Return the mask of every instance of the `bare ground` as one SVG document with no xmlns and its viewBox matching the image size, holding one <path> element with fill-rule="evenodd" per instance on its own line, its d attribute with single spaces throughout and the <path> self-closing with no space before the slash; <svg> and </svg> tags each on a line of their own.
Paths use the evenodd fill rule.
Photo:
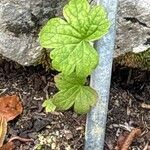
<svg viewBox="0 0 150 150">
<path fill-rule="evenodd" d="M 86 119 L 86 115 L 77 115 L 71 110 L 63 113 L 59 112 L 51 114 L 46 114 L 42 108 L 42 104 L 45 99 L 47 94 L 52 95 L 57 91 L 54 84 L 53 78 L 57 72 L 51 71 L 53 70 L 47 71 L 41 66 L 31 67 L 23 67 L 14 63 L 14 62 L 3 60 L 0 64 L 0 97 L 7 94 L 11 95 L 16 93 L 20 98 L 23 104 L 24 109 L 23 114 L 14 120 L 9 123 L 8 131 L 6 141 L 11 137 L 18 135 L 17 136 L 34 139 L 34 142 L 24 143 L 19 141 L 15 141 L 16 150 L 34 150 L 32 149 L 49 150 L 53 149 L 56 150 L 83 150 L 84 144 L 84 132 Z M 150 108 L 143 108 L 142 104 L 144 103 L 148 107 L 150 104 L 150 72 L 146 71 L 142 71 L 134 69 L 114 65 L 111 88 L 110 97 L 109 109 L 108 114 L 106 134 L 105 145 L 105 150 L 113 150 L 116 144 L 119 135 L 126 131 L 130 131 L 133 127 L 137 127 L 142 129 L 142 136 L 133 142 L 130 148 L 134 150 L 143 150 L 144 146 L 149 142 L 150 138 Z"/>
</svg>

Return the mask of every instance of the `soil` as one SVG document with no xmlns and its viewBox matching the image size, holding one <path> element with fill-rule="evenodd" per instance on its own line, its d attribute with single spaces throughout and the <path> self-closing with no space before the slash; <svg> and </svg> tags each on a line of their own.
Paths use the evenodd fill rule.
<svg viewBox="0 0 150 150">
<path fill-rule="evenodd" d="M 21 115 L 14 120 L 8 123 L 8 130 L 5 142 L 9 140 L 11 137 L 18 136 L 25 138 L 30 138 L 34 140 L 34 142 L 23 142 L 16 140 L 14 145 L 16 146 L 15 150 L 31 150 L 35 149 L 44 150 L 84 150 L 84 134 L 86 118 L 86 115 L 78 115 L 71 110 L 64 112 L 57 112 L 46 114 L 42 106 L 43 101 L 49 96 L 47 95 L 53 95 L 57 90 L 54 83 L 53 78 L 57 72 L 51 70 L 47 70 L 40 65 L 35 67 L 34 66 L 28 67 L 23 67 L 10 61 L 3 60 L 0 64 L 0 96 L 17 94 L 22 102 L 24 110 L 22 115 Z M 142 103 L 150 105 L 150 72 L 146 71 L 142 71 L 135 69 L 118 66 L 114 64 L 113 71 L 108 115 L 107 124 L 105 144 L 105 150 L 113 150 L 116 144 L 119 135 L 126 131 L 130 131 L 133 127 L 137 127 L 142 129 L 142 136 L 135 140 L 132 144 L 130 148 L 133 149 L 142 150 L 147 143 L 150 142 L 150 108 L 142 108 Z"/>
<path fill-rule="evenodd" d="M 134 127 L 142 129 L 142 136 L 136 140 L 132 143 L 131 150 L 143 150 L 145 146 L 149 141 L 150 143 L 150 108 L 148 108 L 150 106 L 150 72 L 146 71 L 142 71 L 135 69 L 122 67 L 118 66 L 119 67 L 114 67 L 112 79 L 109 108 L 108 115 L 106 133 L 106 139 L 105 139 L 107 147 L 112 150 L 115 147 L 118 137 L 124 133 L 124 132 L 128 131 L 130 132 Z M 142 108 L 142 104 L 146 104 L 147 108 Z M 149 148 L 146 150 L 150 150 L 150 146 Z"/>
</svg>

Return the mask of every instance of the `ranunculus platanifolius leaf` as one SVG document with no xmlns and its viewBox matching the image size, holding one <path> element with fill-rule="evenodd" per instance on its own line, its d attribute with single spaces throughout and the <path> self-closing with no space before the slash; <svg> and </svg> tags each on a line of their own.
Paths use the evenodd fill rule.
<svg viewBox="0 0 150 150">
<path fill-rule="evenodd" d="M 55 94 L 51 100 L 45 101 L 43 105 L 47 111 L 52 111 L 56 108 L 60 110 L 66 110 L 73 107 L 76 112 L 81 114 L 82 113 L 87 113 L 91 107 L 95 105 L 98 96 L 95 90 L 90 87 L 85 85 L 86 79 L 92 72 L 98 64 L 99 60 L 97 51 L 93 48 L 92 43 L 93 41 L 97 40 L 103 36 L 108 32 L 110 26 L 107 18 L 107 14 L 105 10 L 102 6 L 90 6 L 87 0 L 70 0 L 68 4 L 64 7 L 63 12 L 64 19 L 58 18 L 54 18 L 49 20 L 46 24 L 41 30 L 39 36 L 39 40 L 42 47 L 47 48 L 51 48 L 50 56 L 52 60 L 52 66 L 58 71 L 62 73 L 55 77 L 56 87 L 58 88 L 59 92 Z"/>
<path fill-rule="evenodd" d="M 95 49 L 91 46 L 89 42 L 93 41 L 98 39 L 108 32 L 109 26 L 109 22 L 107 18 L 106 12 L 102 6 L 96 6 L 90 7 L 90 6 L 87 0 L 71 0 L 64 8 L 63 12 L 65 20 L 58 18 L 54 18 L 47 22 L 47 23 L 42 29 L 39 35 L 40 43 L 44 48 L 53 48 L 52 52 L 51 52 L 50 56 L 52 60 L 52 66 L 57 70 L 61 72 L 66 75 L 70 74 L 75 71 L 78 76 L 86 76 L 90 75 L 93 70 L 94 70 L 98 63 L 98 55 Z"/>
<path fill-rule="evenodd" d="M 74 74 L 72 74 L 68 76 L 63 76 L 62 74 L 58 74 L 55 79 L 56 85 L 60 91 L 56 94 L 54 96 L 52 99 L 52 103 L 58 108 L 56 109 L 62 110 L 66 110 L 72 107 L 73 105 L 75 112 L 76 112 L 80 114 L 87 113 L 90 109 L 90 108 L 96 104 L 97 96 L 98 98 L 96 91 L 90 87 L 84 85 L 86 80 L 84 79 L 86 78 L 79 78 Z"/>
<path fill-rule="evenodd" d="M 51 112 L 55 111 L 56 107 L 53 103 L 52 100 L 52 99 L 47 99 L 47 101 L 46 99 L 42 105 L 44 107 L 45 107 L 46 112 Z"/>
<path fill-rule="evenodd" d="M 62 75 L 64 74 L 60 74 L 56 76 L 55 75 L 54 81 L 55 79 L 56 87 L 60 90 L 64 90 L 69 89 L 75 85 L 84 85 L 86 81 L 86 78 L 84 77 L 77 77 L 75 73 L 73 73 L 67 76 Z"/>
</svg>

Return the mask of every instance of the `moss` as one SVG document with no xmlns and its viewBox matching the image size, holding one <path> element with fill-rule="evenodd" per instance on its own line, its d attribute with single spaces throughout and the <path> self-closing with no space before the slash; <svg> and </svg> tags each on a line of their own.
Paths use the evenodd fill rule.
<svg viewBox="0 0 150 150">
<path fill-rule="evenodd" d="M 139 53 L 136 54 L 132 52 L 127 53 L 124 55 L 122 55 L 115 59 L 115 62 L 124 66 L 135 68 L 137 68 L 145 70 L 150 70 L 150 49 L 147 49 L 149 50 Z"/>
<path fill-rule="evenodd" d="M 50 56 L 50 50 L 47 50 L 43 48 L 43 50 L 41 56 L 42 56 L 38 63 L 41 64 L 42 64 L 43 68 L 45 68 L 47 70 L 52 69 L 52 66 Z"/>
</svg>

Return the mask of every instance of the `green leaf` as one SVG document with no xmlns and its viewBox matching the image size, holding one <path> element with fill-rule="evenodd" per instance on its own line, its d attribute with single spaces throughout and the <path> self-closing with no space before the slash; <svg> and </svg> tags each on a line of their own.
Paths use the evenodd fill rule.
<svg viewBox="0 0 150 150">
<path fill-rule="evenodd" d="M 85 79 L 77 78 L 78 77 L 74 75 L 76 74 L 72 74 L 69 76 L 64 76 L 61 74 L 57 76 L 55 80 L 56 84 L 56 86 L 61 90 L 55 95 L 54 96 L 52 101 L 53 103 L 57 108 L 57 109 L 62 110 L 67 110 L 73 106 L 75 111 L 80 114 L 87 113 L 90 109 L 92 107 L 96 104 L 97 96 L 98 98 L 96 91 L 94 90 L 90 87 L 84 85 L 85 81 Z M 76 82 L 75 80 L 76 78 Z"/>
<path fill-rule="evenodd" d="M 63 13 L 65 18 L 68 22 L 72 26 L 81 34 L 82 38 L 82 39 L 94 41 L 100 38 L 107 33 L 110 26 L 107 18 L 107 14 L 103 6 L 94 6 L 90 8 L 90 6 L 87 0 L 71 0 L 64 8 L 64 9 Z"/>
<path fill-rule="evenodd" d="M 73 44 L 79 43 L 81 41 L 80 38 L 81 35 L 71 26 L 65 21 L 63 19 L 59 18 L 54 18 L 50 20 L 49 20 L 45 26 L 42 29 L 39 34 L 39 38 L 41 46 L 45 47 L 46 48 L 60 48 L 64 46 L 64 45 Z"/>
<path fill-rule="evenodd" d="M 47 101 L 46 99 L 42 105 L 44 108 L 45 106 L 46 112 L 51 112 L 55 111 L 56 107 L 53 103 L 51 99 L 48 99 Z"/>
<path fill-rule="evenodd" d="M 86 76 L 92 73 L 90 72 L 97 66 L 98 62 L 98 55 L 94 48 L 88 43 L 84 41 L 81 41 L 81 42 L 75 45 L 67 45 L 61 48 L 54 49 L 51 53 L 51 57 L 53 61 L 53 66 L 56 70 L 61 71 L 62 71 L 64 75 L 65 73 L 66 75 L 70 74 L 75 71 L 78 76 Z"/>
<path fill-rule="evenodd" d="M 77 77 L 74 72 L 73 74 L 68 75 L 70 76 L 65 76 L 62 74 L 57 74 L 59 75 L 55 76 L 55 80 L 56 86 L 59 90 L 65 90 L 71 88 L 72 88 L 72 86 L 77 85 L 81 86 L 79 85 L 84 85 L 86 81 L 85 77 L 83 78 Z"/>
<path fill-rule="evenodd" d="M 68 75 L 75 71 L 78 76 L 86 76 L 90 75 L 93 70 L 97 66 L 98 62 L 98 55 L 95 49 L 90 45 L 90 41 L 92 41 L 96 40 L 100 38 L 107 33 L 109 28 L 109 24 L 106 13 L 103 7 L 102 6 L 98 6 L 90 7 L 90 6 L 87 0 L 70 0 L 69 4 L 65 5 L 63 13 L 66 20 L 66 21 L 62 19 L 58 18 L 54 18 L 52 19 L 44 26 L 39 35 L 40 44 L 44 47 L 47 48 L 54 48 L 51 53 L 52 62 L 52 66 L 57 70 L 61 72 L 66 75 Z"/>
</svg>

